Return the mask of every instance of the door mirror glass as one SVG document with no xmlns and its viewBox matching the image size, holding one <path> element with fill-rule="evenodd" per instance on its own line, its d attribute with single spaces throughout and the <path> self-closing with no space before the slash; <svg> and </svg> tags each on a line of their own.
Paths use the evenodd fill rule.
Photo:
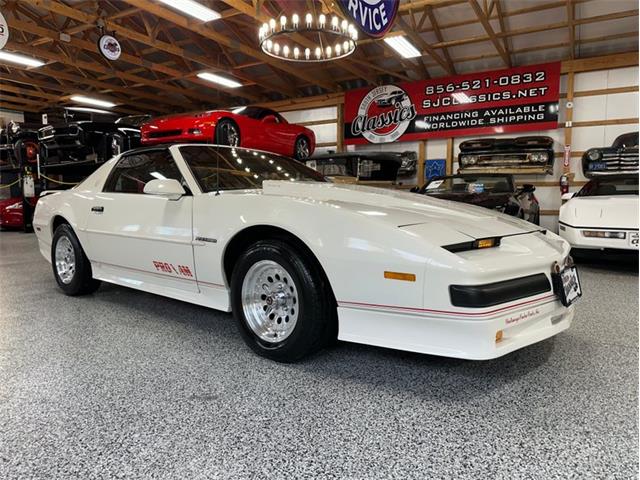
<svg viewBox="0 0 640 480">
<path fill-rule="evenodd" d="M 186 192 L 178 180 L 172 179 L 155 179 L 146 183 L 144 187 L 144 192 L 145 194 L 161 196 L 173 200 L 177 200 L 187 193 Z"/>
<path fill-rule="evenodd" d="M 562 200 L 570 200 L 574 195 L 574 193 L 572 192 L 568 192 L 564 194 L 561 197 Z"/>
</svg>

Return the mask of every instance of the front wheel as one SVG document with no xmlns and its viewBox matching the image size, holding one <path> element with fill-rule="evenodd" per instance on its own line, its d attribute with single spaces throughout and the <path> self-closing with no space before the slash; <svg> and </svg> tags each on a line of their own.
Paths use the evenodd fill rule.
<svg viewBox="0 0 640 480">
<path fill-rule="evenodd" d="M 62 224 L 56 228 L 52 242 L 51 257 L 54 276 L 59 286 L 66 295 L 73 296 L 82 295 L 92 293 L 100 286 L 101 281 L 93 279 L 92 274 L 91 265 L 71 227 L 67 224 Z"/>
<path fill-rule="evenodd" d="M 301 161 L 307 159 L 310 155 L 310 147 L 309 140 L 305 137 L 299 137 L 296 141 L 294 149 L 294 158 Z"/>
<path fill-rule="evenodd" d="M 281 362 L 293 362 L 318 350 L 327 344 L 335 331 L 336 306 L 327 283 L 318 268 L 290 245 L 280 240 L 263 240 L 252 245 L 241 255 L 233 271 L 231 283 L 232 309 L 241 334 L 247 345 L 260 355 Z"/>
<path fill-rule="evenodd" d="M 234 147 L 240 147 L 240 131 L 238 126 L 232 121 L 228 119 L 222 119 L 216 127 L 216 143 L 220 145 L 226 145 Z"/>
</svg>

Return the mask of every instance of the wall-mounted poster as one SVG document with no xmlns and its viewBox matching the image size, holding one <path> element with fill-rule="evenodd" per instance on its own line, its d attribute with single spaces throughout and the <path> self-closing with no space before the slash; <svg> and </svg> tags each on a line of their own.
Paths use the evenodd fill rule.
<svg viewBox="0 0 640 480">
<path fill-rule="evenodd" d="M 348 91 L 345 95 L 345 119 L 344 132 L 345 144 L 383 143 L 471 135 L 496 134 L 557 128 L 560 73 L 560 62 L 454 76 L 415 82 L 391 84 Z"/>
</svg>

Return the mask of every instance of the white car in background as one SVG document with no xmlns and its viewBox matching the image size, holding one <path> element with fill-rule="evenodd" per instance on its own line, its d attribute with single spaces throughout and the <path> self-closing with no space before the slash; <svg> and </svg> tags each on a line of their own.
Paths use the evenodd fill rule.
<svg viewBox="0 0 640 480">
<path fill-rule="evenodd" d="M 638 174 L 630 175 L 614 175 L 595 178 L 588 182 L 580 191 L 563 195 L 563 200 L 569 200 L 562 205 L 559 214 L 559 234 L 570 243 L 573 249 L 599 250 L 638 251 L 639 239 L 639 213 Z"/>
<path fill-rule="evenodd" d="M 410 351 L 470 359 L 492 359 L 552 336 L 568 328 L 574 315 L 573 303 L 581 293 L 576 271 L 571 262 L 568 242 L 536 225 L 486 209 L 407 193 L 361 186 L 329 183 L 317 172 L 291 159 L 260 151 L 200 144 L 147 147 L 114 157 L 74 189 L 40 196 L 33 221 L 42 254 L 52 263 L 54 276 L 62 291 L 70 295 L 92 293 L 104 281 L 234 313 L 243 338 L 257 353 L 278 361 L 294 361 L 337 339 Z"/>
</svg>

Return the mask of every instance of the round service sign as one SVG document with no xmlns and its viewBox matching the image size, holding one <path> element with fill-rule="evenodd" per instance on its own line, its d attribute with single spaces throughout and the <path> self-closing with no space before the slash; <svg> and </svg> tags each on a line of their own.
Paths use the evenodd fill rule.
<svg viewBox="0 0 640 480">
<path fill-rule="evenodd" d="M 376 38 L 382 37 L 389 32 L 393 25 L 399 6 L 399 0 L 337 0 L 343 12 L 351 18 L 354 22 L 366 35 Z"/>
<path fill-rule="evenodd" d="M 116 38 L 110 35 L 102 35 L 99 39 L 98 44 L 100 53 L 108 60 L 113 61 L 118 60 L 122 52 L 120 44 Z"/>
<path fill-rule="evenodd" d="M 8 40 L 9 36 L 9 30 L 8 25 L 5 18 L 4 17 L 0 11 L 0 50 L 4 48 Z"/>
<path fill-rule="evenodd" d="M 403 135 L 416 115 L 416 109 L 407 93 L 400 87 L 391 84 L 374 88 L 364 97 L 360 103 L 356 117 L 352 123 L 351 129 L 353 136 L 361 136 L 371 143 L 384 143 L 393 142 Z"/>
</svg>

